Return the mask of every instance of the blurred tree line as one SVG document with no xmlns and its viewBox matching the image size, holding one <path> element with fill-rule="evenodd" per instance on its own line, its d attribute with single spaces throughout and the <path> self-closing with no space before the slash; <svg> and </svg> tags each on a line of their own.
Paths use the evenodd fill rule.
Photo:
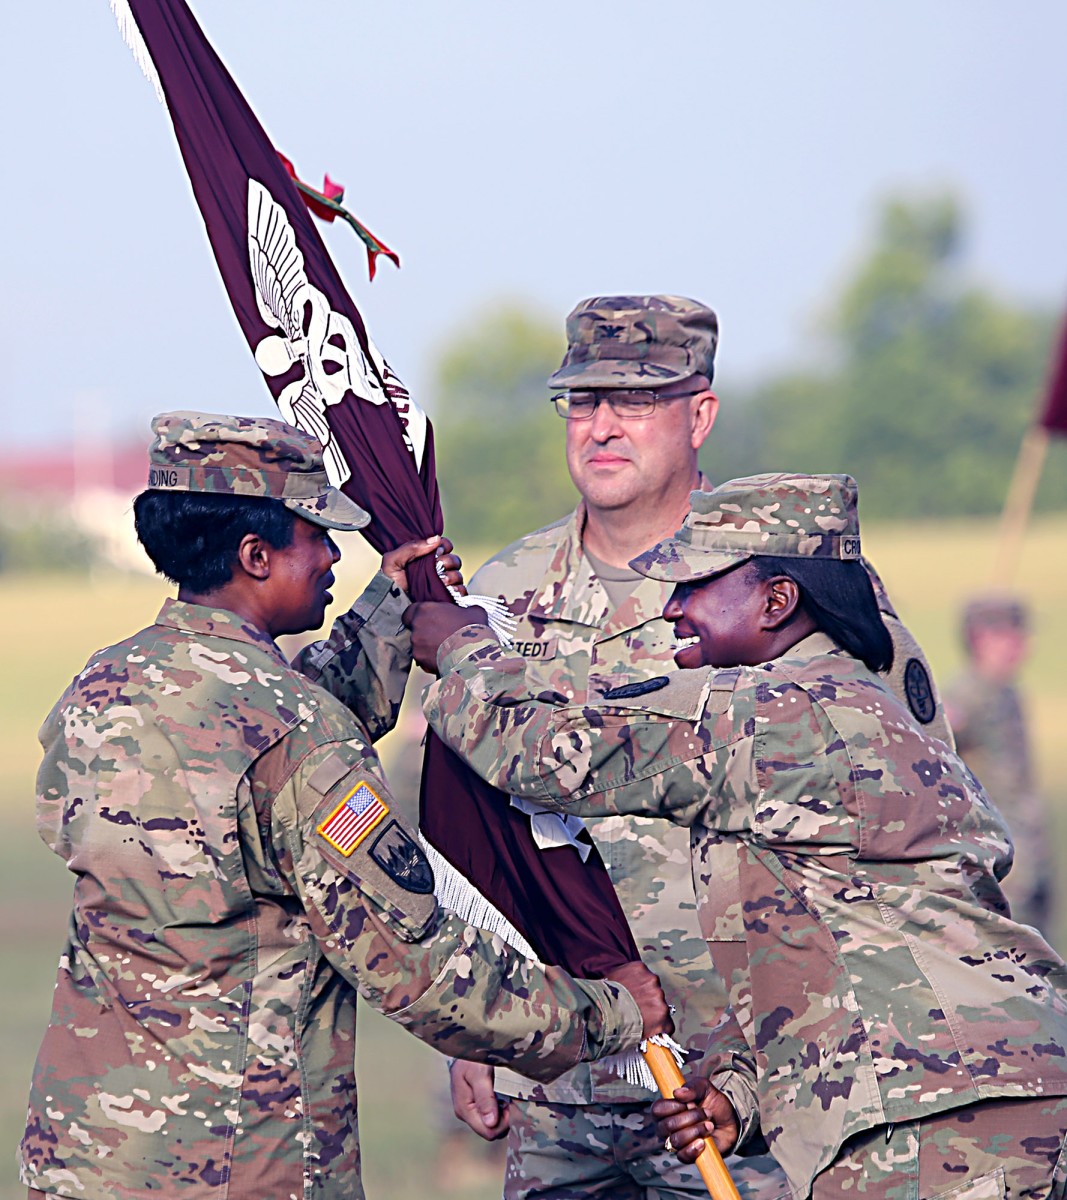
<svg viewBox="0 0 1067 1200">
<path fill-rule="evenodd" d="M 458 543 L 496 549 L 570 511 L 578 498 L 568 474 L 563 451 L 564 424 L 549 403 L 548 376 L 559 366 L 565 347 L 562 318 L 534 312 L 516 303 L 503 303 L 474 314 L 463 326 L 470 331 L 450 342 L 437 367 L 432 407 L 439 479 L 449 535 Z"/>
<path fill-rule="evenodd" d="M 798 367 L 741 387 L 720 375 L 716 382 L 723 406 L 701 458 L 704 470 L 713 481 L 764 470 L 845 471 L 860 481 L 864 518 L 994 515 L 1002 505 L 1021 437 L 1039 405 L 1059 313 L 1033 311 L 965 278 L 965 218 L 958 200 L 945 196 L 889 199 L 878 212 L 871 245 L 827 307 L 818 331 L 818 365 Z M 577 499 L 563 459 L 564 425 L 548 403 L 547 378 L 559 364 L 565 348 L 562 313 L 542 313 L 518 302 L 500 302 L 467 317 L 440 357 L 429 405 L 435 424 L 438 466 L 449 535 L 462 547 L 490 551 L 569 512 Z M 100 546 L 66 514 L 39 511 L 0 493 L 0 571 L 84 570 L 101 556 Z M 1067 509 L 1067 444 L 1061 439 L 1050 451 L 1037 501 L 1037 509 Z M 715 304 L 713 279 L 703 299 Z"/>
<path fill-rule="evenodd" d="M 997 513 L 1003 501 L 1022 434 L 1036 411 L 1047 373 L 1058 313 L 1034 311 L 1000 298 L 993 290 L 967 281 L 962 270 L 965 224 L 961 205 L 948 194 L 926 199 L 889 199 L 880 210 L 872 247 L 842 287 L 823 321 L 821 364 L 789 371 L 747 387 L 720 391 L 722 413 L 704 452 L 704 469 L 713 480 L 773 469 L 852 473 L 860 483 L 865 517 L 963 516 Z M 440 360 L 433 403 L 439 471 L 450 535 L 473 545 L 498 546 L 567 512 L 575 500 L 563 457 L 563 425 L 550 408 L 545 380 L 563 356 L 563 314 L 538 314 L 512 303 L 474 315 Z M 1067 508 L 1067 477 L 1063 445 L 1053 447 L 1038 497 L 1038 508 Z"/>
<path fill-rule="evenodd" d="M 7 497 L 0 498 L 0 573 L 84 573 L 100 560 L 100 550 L 94 539 L 63 512 L 17 502 Z"/>
</svg>

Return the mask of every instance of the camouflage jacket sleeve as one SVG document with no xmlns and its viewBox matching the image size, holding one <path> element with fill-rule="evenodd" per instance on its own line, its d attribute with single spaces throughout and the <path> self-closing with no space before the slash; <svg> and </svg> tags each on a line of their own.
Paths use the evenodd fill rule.
<svg viewBox="0 0 1067 1200">
<path fill-rule="evenodd" d="M 958 751 L 1005 818 L 1014 844 L 1014 863 L 1003 884 L 1015 920 L 1047 930 L 1054 910 L 1056 866 L 1053 840 L 1049 836 L 1049 814 L 1036 786 L 1023 704 L 1017 688 L 1011 684 L 994 684 L 970 668 L 953 680 L 946 690 L 946 707 L 956 733 Z"/>
<path fill-rule="evenodd" d="M 733 1106 L 739 1122 L 739 1136 L 732 1152 L 767 1153 L 766 1143 L 758 1136 L 760 1121 L 755 1057 L 731 1009 L 727 1008 L 711 1036 L 705 1066 L 711 1083 L 726 1095 Z"/>
<path fill-rule="evenodd" d="M 269 797 L 270 855 L 281 878 L 300 901 L 312 936 L 331 966 L 379 1010 L 443 1053 L 514 1067 L 531 1076 L 547 1080 L 579 1062 L 634 1045 L 641 1036 L 641 1017 L 631 996 L 620 986 L 604 981 L 582 981 L 522 957 L 497 938 L 469 926 L 435 904 L 432 871 L 414 835 L 398 817 L 375 756 L 359 736 L 308 747 L 281 744 L 265 756 L 256 772 L 257 812 Z M 334 817 L 354 795 L 369 803 L 354 844 Z"/>
<path fill-rule="evenodd" d="M 530 690 L 525 659 L 505 653 L 482 626 L 460 629 L 443 643 L 439 655 L 441 678 L 427 689 L 423 706 L 430 725 L 481 776 L 503 792 L 525 796 L 548 808 L 569 809 L 583 816 L 623 813 L 670 817 L 675 824 L 690 825 L 699 818 L 713 826 L 721 814 L 723 826 L 728 827 L 734 781 L 726 774 L 732 745 L 747 734 L 739 707 L 731 703 L 737 672 L 703 669 L 673 673 L 669 685 L 642 695 L 640 709 L 631 703 L 615 711 L 606 698 L 587 708 L 565 694 L 549 690 Z"/>
<path fill-rule="evenodd" d="M 353 711 L 374 742 L 392 729 L 397 720 L 412 660 L 410 634 L 401 622 L 401 615 L 410 602 L 405 593 L 379 572 L 353 606 L 333 623 L 329 637 L 305 647 L 291 664 Z"/>
</svg>

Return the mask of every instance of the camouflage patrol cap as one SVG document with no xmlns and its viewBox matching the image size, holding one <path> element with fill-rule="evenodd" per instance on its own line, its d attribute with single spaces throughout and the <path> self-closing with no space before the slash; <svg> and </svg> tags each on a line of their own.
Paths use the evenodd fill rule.
<svg viewBox="0 0 1067 1200">
<path fill-rule="evenodd" d="M 686 582 L 713 576 L 756 556 L 803 558 L 817 557 L 851 561 L 861 559 L 856 482 L 848 475 L 809 475 L 770 473 L 733 479 L 709 491 L 693 491 L 690 497 L 691 509 L 680 530 L 631 562 L 631 566 L 641 574 L 667 582 Z"/>
<path fill-rule="evenodd" d="M 321 445 L 315 438 L 280 420 L 184 411 L 162 413 L 152 420 L 153 441 L 149 450 L 149 489 L 224 494 L 277 499 L 300 516 L 322 527 L 354 531 L 368 525 L 371 516 L 328 482 Z"/>
<path fill-rule="evenodd" d="M 972 597 L 965 605 L 962 619 L 963 631 L 966 638 L 979 629 L 992 628 L 1010 628 L 1025 631 L 1029 629 L 1029 613 L 1026 605 L 1021 598 L 1007 593 L 988 593 Z"/>
<path fill-rule="evenodd" d="M 717 316 L 711 309 L 694 300 L 671 295 L 594 297 L 579 303 L 566 319 L 568 347 L 561 367 L 549 378 L 549 386 L 566 388 L 658 387 L 699 375 L 712 379 L 718 335 Z"/>
</svg>

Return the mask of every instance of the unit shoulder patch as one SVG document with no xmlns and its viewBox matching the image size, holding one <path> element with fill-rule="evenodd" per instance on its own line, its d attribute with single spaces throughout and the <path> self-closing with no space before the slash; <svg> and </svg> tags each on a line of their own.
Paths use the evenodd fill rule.
<svg viewBox="0 0 1067 1200">
<path fill-rule="evenodd" d="M 433 893 L 435 883 L 433 871 L 426 854 L 413 837 L 394 819 L 390 819 L 371 845 L 369 855 L 387 875 L 406 891 L 427 895 Z"/>
<path fill-rule="evenodd" d="M 912 713 L 919 722 L 925 725 L 932 722 L 936 714 L 936 707 L 933 695 L 933 688 L 927 671 L 922 661 L 916 658 L 910 658 L 905 665 L 904 676 L 904 689 L 908 705 Z"/>
</svg>

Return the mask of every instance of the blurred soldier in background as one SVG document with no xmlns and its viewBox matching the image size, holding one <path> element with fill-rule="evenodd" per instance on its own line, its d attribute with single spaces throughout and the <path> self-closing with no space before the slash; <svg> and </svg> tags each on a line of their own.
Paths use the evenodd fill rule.
<svg viewBox="0 0 1067 1200">
<path fill-rule="evenodd" d="M 1034 926 L 1047 935 L 1053 911 L 1051 841 L 1046 812 L 1035 785 L 1025 709 L 1018 689 L 1018 676 L 1029 650 L 1029 617 L 1023 602 L 1015 597 L 993 594 L 973 598 L 964 608 L 961 631 L 968 665 L 946 690 L 946 704 L 960 754 L 1001 811 L 1009 827 L 1015 847 L 1014 863 L 1003 885 L 1015 919 Z"/>
</svg>

